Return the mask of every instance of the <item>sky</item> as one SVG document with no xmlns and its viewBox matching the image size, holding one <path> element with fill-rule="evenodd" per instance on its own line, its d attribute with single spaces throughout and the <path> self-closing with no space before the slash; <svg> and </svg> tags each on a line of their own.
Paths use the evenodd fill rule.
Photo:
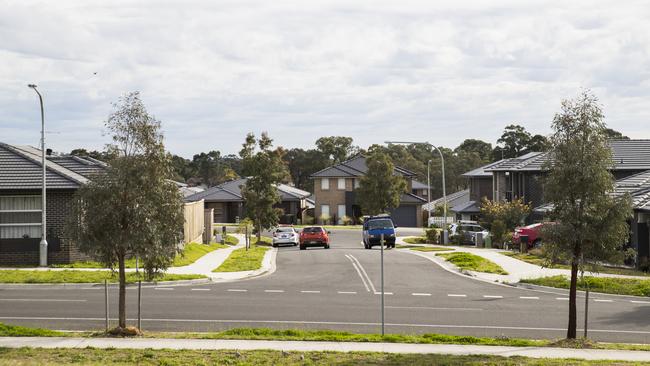
<svg viewBox="0 0 650 366">
<path fill-rule="evenodd" d="M 582 88 L 589 88 L 601 99 L 608 126 L 634 138 L 650 138 L 650 7 L 643 1 L 343 1 L 88 1 L 0 1 L 0 143 L 39 145 L 40 115 L 37 96 L 26 84 L 36 83 L 45 100 L 47 146 L 64 153 L 75 148 L 101 149 L 109 140 L 103 124 L 121 94 L 138 90 L 150 113 L 162 122 L 167 150 L 188 158 L 201 151 L 218 150 L 225 154 L 238 152 L 247 132 L 268 132 L 278 146 L 312 148 L 317 137 L 336 135 L 350 136 L 361 147 L 390 140 L 426 141 L 441 146 L 454 147 L 468 137 L 495 143 L 506 124 L 519 123 L 532 133 L 549 135 L 550 123 L 562 100 L 576 96 Z"/>
</svg>

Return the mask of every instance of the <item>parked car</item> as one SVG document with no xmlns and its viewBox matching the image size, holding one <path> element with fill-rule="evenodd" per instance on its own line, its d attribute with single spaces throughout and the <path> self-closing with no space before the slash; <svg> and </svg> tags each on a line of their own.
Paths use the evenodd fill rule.
<svg viewBox="0 0 650 366">
<path fill-rule="evenodd" d="M 320 226 L 310 226 L 302 229 L 300 233 L 299 240 L 300 250 L 304 250 L 308 247 L 313 246 L 322 246 L 326 249 L 329 249 L 330 247 L 329 231 Z"/>
<path fill-rule="evenodd" d="M 462 235 L 461 242 L 463 244 L 476 244 L 475 238 L 477 233 L 482 233 L 484 238 L 490 233 L 475 221 L 460 221 L 457 223 L 451 224 L 449 228 L 449 233 L 450 237 L 454 237 L 460 233 Z"/>
<path fill-rule="evenodd" d="M 373 245 L 380 245 L 381 237 L 383 233 L 386 248 L 395 247 L 396 234 L 393 222 L 390 216 L 384 215 L 379 216 L 371 216 L 364 218 L 363 231 L 362 237 L 365 250 L 366 249 L 371 249 Z"/>
<path fill-rule="evenodd" d="M 294 246 L 298 245 L 299 241 L 299 234 L 294 228 L 289 226 L 279 227 L 274 230 L 272 240 L 272 246 L 276 247 L 282 244 L 289 244 Z"/>
<path fill-rule="evenodd" d="M 519 245 L 521 241 L 521 235 L 528 235 L 528 248 L 536 248 L 541 247 L 542 243 L 541 234 L 541 230 L 545 223 L 536 223 L 527 226 L 521 227 L 517 227 L 514 232 L 512 240 L 514 245 Z"/>
</svg>

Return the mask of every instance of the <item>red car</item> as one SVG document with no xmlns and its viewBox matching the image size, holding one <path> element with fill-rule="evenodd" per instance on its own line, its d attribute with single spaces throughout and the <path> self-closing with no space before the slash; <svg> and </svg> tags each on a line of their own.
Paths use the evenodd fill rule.
<svg viewBox="0 0 650 366">
<path fill-rule="evenodd" d="M 330 245 L 329 236 L 329 232 L 322 227 L 318 226 L 304 227 L 300 233 L 299 244 L 300 250 L 305 250 L 309 246 L 321 246 L 325 248 L 325 249 L 329 249 Z"/>
<path fill-rule="evenodd" d="M 541 230 L 545 223 L 536 223 L 527 226 L 521 227 L 516 228 L 512 239 L 514 244 L 519 245 L 520 243 L 520 238 L 523 234 L 528 236 L 528 247 L 533 248 L 541 246 L 542 242 L 541 235 Z"/>
</svg>

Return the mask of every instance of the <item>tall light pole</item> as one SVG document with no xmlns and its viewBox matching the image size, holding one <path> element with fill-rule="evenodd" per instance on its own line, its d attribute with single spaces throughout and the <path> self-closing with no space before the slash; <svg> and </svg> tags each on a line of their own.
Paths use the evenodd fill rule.
<svg viewBox="0 0 650 366">
<path fill-rule="evenodd" d="M 427 163 L 427 190 L 428 210 L 428 218 L 427 222 L 426 227 L 429 227 L 430 223 L 429 223 L 431 216 L 431 201 L 432 203 L 431 195 L 430 174 L 430 165 L 432 161 L 430 158 Z"/>
<path fill-rule="evenodd" d="M 441 151 L 434 145 L 428 142 L 416 142 L 394 141 L 385 141 L 385 143 L 390 144 L 404 144 L 408 145 L 413 144 L 420 144 L 427 145 L 435 149 L 439 154 L 441 159 L 442 181 L 443 197 L 444 205 L 443 210 L 444 214 L 443 221 L 443 244 L 447 244 L 448 240 L 447 221 L 447 204 L 446 189 L 445 172 L 444 157 Z"/>
<path fill-rule="evenodd" d="M 46 156 L 44 122 L 44 116 L 43 99 L 35 84 L 28 84 L 28 87 L 32 89 L 37 93 L 40 102 L 41 118 L 41 153 L 42 163 L 42 236 L 39 247 L 39 265 L 44 267 L 47 266 L 47 251 L 48 247 L 46 229 Z"/>
</svg>

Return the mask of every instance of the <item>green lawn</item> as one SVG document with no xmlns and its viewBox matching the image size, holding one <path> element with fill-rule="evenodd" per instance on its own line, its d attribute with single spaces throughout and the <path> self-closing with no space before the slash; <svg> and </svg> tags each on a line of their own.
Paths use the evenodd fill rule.
<svg viewBox="0 0 650 366">
<path fill-rule="evenodd" d="M 212 272 L 233 272 L 254 270 L 261 269 L 262 261 L 266 252 L 269 248 L 265 246 L 259 246 L 253 245 L 250 249 L 242 248 L 233 251 L 227 259 L 217 268 Z"/>
<path fill-rule="evenodd" d="M 495 263 L 480 256 L 464 252 L 457 252 L 453 253 L 448 253 L 436 254 L 462 269 L 480 272 L 500 274 L 507 275 L 508 273 Z"/>
<path fill-rule="evenodd" d="M 597 273 L 614 274 L 632 276 L 650 277 L 650 273 L 630 268 L 622 268 L 606 266 L 597 266 Z M 544 266 L 544 260 L 541 256 L 529 253 L 509 252 L 501 252 L 501 254 L 505 255 L 533 264 L 540 266 Z M 547 267 L 548 268 L 570 269 L 570 266 L 565 264 L 555 264 Z"/>
<path fill-rule="evenodd" d="M 226 248 L 230 245 L 236 245 L 240 241 L 235 237 L 227 234 L 226 239 L 226 246 L 219 243 L 213 243 L 209 245 L 206 245 L 198 243 L 190 243 L 186 244 L 182 253 L 176 256 L 172 266 L 176 267 L 181 266 L 185 266 L 193 263 L 204 255 L 218 249 Z M 58 264 L 50 266 L 53 268 L 105 268 L 101 263 L 93 261 L 81 261 L 68 264 Z M 125 261 L 125 268 L 136 268 L 136 262 L 134 258 Z"/>
<path fill-rule="evenodd" d="M 428 365 L 484 365 L 523 366 L 534 365 L 538 366 L 637 365 L 642 363 L 608 361 L 590 361 L 559 359 L 537 359 L 521 357 L 508 357 L 479 355 L 473 356 L 459 356 L 428 354 L 397 354 L 373 352 L 289 352 L 265 350 L 244 351 L 228 350 L 209 351 L 205 350 L 97 349 L 92 348 L 78 349 L 53 349 L 31 348 L 8 349 L 0 349 L 0 365 L 133 365 L 164 365 L 168 366 L 183 365 L 280 365 L 284 366 L 313 365 L 391 365 L 395 366 Z"/>
<path fill-rule="evenodd" d="M 408 237 L 403 239 L 404 242 L 410 244 L 428 244 L 426 237 L 421 236 L 419 237 Z"/>
<path fill-rule="evenodd" d="M 613 294 L 640 296 L 650 296 L 650 279 L 607 278 L 585 276 L 583 281 L 578 277 L 578 289 L 585 290 L 588 284 L 590 291 Z M 552 287 L 568 289 L 570 285 L 569 277 L 561 276 L 555 276 L 533 279 L 523 279 L 519 282 Z"/>
<path fill-rule="evenodd" d="M 436 252 L 448 251 L 452 251 L 456 250 L 452 248 L 438 247 L 414 247 L 416 248 L 411 248 L 411 250 L 425 252 Z"/>
<path fill-rule="evenodd" d="M 64 332 L 55 331 L 41 328 L 31 328 L 11 325 L 0 323 L 0 337 L 49 337 L 64 336 L 67 334 Z"/>
<path fill-rule="evenodd" d="M 118 282 L 118 278 L 117 274 L 110 271 L 94 271 L 62 270 L 59 271 L 51 270 L 40 271 L 36 270 L 0 270 L 0 283 L 74 283 L 103 283 L 105 279 L 112 283 Z M 205 276 L 199 275 L 187 275 L 165 274 L 156 281 L 164 281 L 187 280 L 205 278 Z M 128 272 L 126 277 L 127 283 L 136 283 L 140 278 L 136 273 Z"/>
<path fill-rule="evenodd" d="M 272 244 L 272 239 L 271 237 L 261 236 L 259 243 L 254 235 L 251 239 L 251 245 L 267 246 L 271 246 Z"/>
</svg>

